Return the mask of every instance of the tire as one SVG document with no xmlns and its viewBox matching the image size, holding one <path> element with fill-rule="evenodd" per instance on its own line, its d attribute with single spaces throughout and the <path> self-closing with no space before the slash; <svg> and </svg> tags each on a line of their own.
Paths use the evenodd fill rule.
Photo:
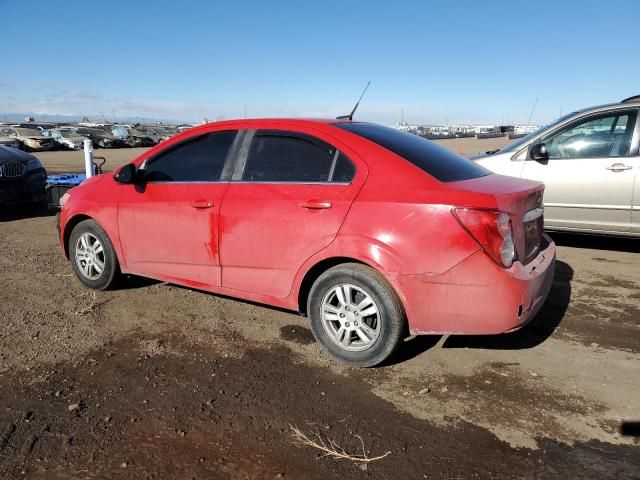
<svg viewBox="0 0 640 480">
<path fill-rule="evenodd" d="M 361 264 L 347 263 L 331 268 L 318 277 L 311 288 L 308 300 L 308 310 L 312 333 L 318 342 L 336 359 L 351 366 L 368 367 L 379 365 L 393 354 L 404 338 L 406 318 L 400 299 L 389 283 L 373 268 Z"/>
<path fill-rule="evenodd" d="M 68 246 L 69 256 L 72 268 L 79 280 L 87 287 L 97 290 L 107 290 L 114 285 L 120 274 L 119 263 L 112 244 L 104 229 L 95 221 L 89 219 L 78 223 L 73 229 L 70 236 Z"/>
</svg>

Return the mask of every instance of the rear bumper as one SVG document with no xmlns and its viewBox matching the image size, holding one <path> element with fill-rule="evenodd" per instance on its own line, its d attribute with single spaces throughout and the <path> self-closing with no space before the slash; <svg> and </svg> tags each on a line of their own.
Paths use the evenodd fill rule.
<svg viewBox="0 0 640 480">
<path fill-rule="evenodd" d="M 552 285 L 555 265 L 555 243 L 545 234 L 543 247 L 534 260 L 524 266 L 517 261 L 510 269 L 500 268 L 481 250 L 442 275 L 396 275 L 391 278 L 403 301 L 408 318 L 411 334 L 497 334 L 516 330 L 522 327 L 536 315 L 546 300 Z"/>
</svg>

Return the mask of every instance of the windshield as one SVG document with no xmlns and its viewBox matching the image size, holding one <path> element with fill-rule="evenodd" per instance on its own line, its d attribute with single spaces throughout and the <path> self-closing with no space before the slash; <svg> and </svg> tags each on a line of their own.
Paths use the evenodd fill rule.
<svg viewBox="0 0 640 480">
<path fill-rule="evenodd" d="M 530 140 L 545 131 L 573 116 L 576 113 L 574 112 L 561 117 L 554 122 L 543 126 L 519 139 L 513 143 L 498 151 L 501 153 L 517 151 Z"/>
<path fill-rule="evenodd" d="M 118 137 L 125 138 L 129 136 L 129 133 L 125 127 L 121 126 L 117 126 L 112 128 L 112 134 Z"/>
<path fill-rule="evenodd" d="M 76 137 L 78 136 L 77 132 L 72 130 L 59 130 L 60 135 L 65 138 L 69 138 Z"/>
<path fill-rule="evenodd" d="M 41 132 L 38 130 L 31 129 L 27 128 L 15 128 L 16 132 L 20 135 L 25 136 L 42 136 Z"/>
</svg>

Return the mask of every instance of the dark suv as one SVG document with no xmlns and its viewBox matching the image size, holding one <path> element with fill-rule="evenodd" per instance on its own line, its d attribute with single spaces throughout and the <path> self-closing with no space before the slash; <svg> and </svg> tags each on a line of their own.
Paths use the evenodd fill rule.
<svg viewBox="0 0 640 480">
<path fill-rule="evenodd" d="M 45 188 L 47 176 L 45 169 L 39 160 L 33 155 L 12 148 L 0 146 L 0 205 L 18 203 L 39 203 L 44 201 L 46 197 L 46 193 Z"/>
</svg>

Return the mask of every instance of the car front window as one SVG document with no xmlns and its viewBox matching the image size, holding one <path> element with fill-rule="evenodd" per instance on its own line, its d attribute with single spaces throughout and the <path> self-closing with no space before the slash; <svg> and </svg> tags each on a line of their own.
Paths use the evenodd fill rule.
<svg viewBox="0 0 640 480">
<path fill-rule="evenodd" d="M 171 147 L 149 160 L 144 169 L 146 180 L 150 182 L 214 182 L 220 180 L 222 171 L 231 147 L 236 136 L 237 131 L 220 131 L 202 135 Z"/>
<path fill-rule="evenodd" d="M 592 116 L 587 119 L 571 125 L 543 139 L 549 154 L 549 158 L 556 159 L 611 157 L 622 157 L 630 155 L 631 139 L 638 111 L 611 112 L 596 116 Z"/>
</svg>

